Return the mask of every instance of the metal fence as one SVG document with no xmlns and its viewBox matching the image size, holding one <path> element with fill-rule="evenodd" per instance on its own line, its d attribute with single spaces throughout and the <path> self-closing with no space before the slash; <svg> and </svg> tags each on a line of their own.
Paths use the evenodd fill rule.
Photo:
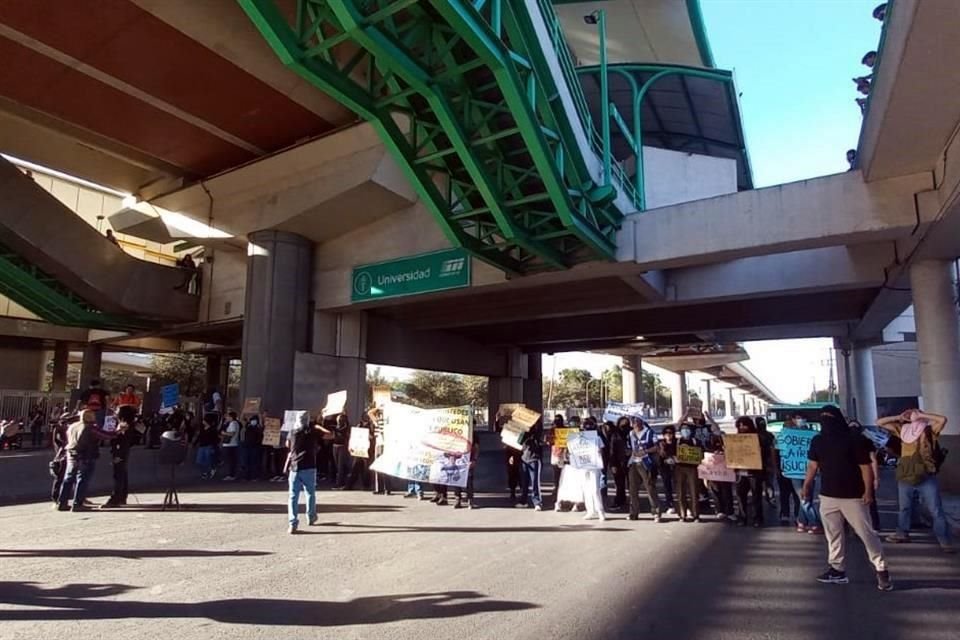
<svg viewBox="0 0 960 640">
<path fill-rule="evenodd" d="M 13 420 L 26 420 L 33 409 L 38 407 L 43 413 L 45 422 L 71 404 L 71 392 L 47 392 L 16 390 L 0 390 L 0 419 Z"/>
</svg>

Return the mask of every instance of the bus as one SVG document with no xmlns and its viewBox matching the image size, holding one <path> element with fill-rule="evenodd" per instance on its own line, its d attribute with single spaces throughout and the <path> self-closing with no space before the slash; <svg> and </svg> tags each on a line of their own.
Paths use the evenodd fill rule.
<svg viewBox="0 0 960 640">
<path fill-rule="evenodd" d="M 790 416 L 800 416 L 812 427 L 818 427 L 820 412 L 825 403 L 803 403 L 799 404 L 784 404 L 770 405 L 767 412 L 767 417 L 768 430 L 772 433 L 777 433 L 782 429 L 784 421 Z"/>
</svg>

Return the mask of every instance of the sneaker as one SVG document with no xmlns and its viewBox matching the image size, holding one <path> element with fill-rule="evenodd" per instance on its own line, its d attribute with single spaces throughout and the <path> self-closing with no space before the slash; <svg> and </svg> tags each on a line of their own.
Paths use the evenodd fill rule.
<svg viewBox="0 0 960 640">
<path fill-rule="evenodd" d="M 118 506 L 118 505 L 111 500 L 109 500 L 99 506 L 99 509 L 102 510 L 114 508 Z"/>
<path fill-rule="evenodd" d="M 653 520 L 655 523 L 659 523 L 663 520 L 662 519 L 660 515 L 655 515 L 653 519 Z"/>
<path fill-rule="evenodd" d="M 318 518 L 319 517 L 315 516 L 311 518 L 310 517 L 308 525 L 310 526 L 314 526 L 318 523 Z"/>
<path fill-rule="evenodd" d="M 941 543 L 940 546 L 941 551 L 946 554 L 956 554 L 956 548 L 952 544 L 948 542 L 949 543 Z"/>
<path fill-rule="evenodd" d="M 448 499 L 444 498 L 439 500 L 435 503 L 438 506 L 445 506 L 449 505 Z"/>
<path fill-rule="evenodd" d="M 894 544 L 901 544 L 910 543 L 911 541 L 910 537 L 902 534 L 897 533 L 887 536 L 884 541 Z"/>
<path fill-rule="evenodd" d="M 66 505 L 62 506 L 59 506 L 61 505 L 55 503 L 52 508 L 56 511 L 60 511 L 63 512 L 70 511 L 70 507 Z"/>
<path fill-rule="evenodd" d="M 598 519 L 603 522 L 607 520 L 606 515 L 606 514 L 602 512 L 598 514 Z"/>
<path fill-rule="evenodd" d="M 209 473 L 209 479 L 214 479 L 216 476 L 216 468 Z"/>
<path fill-rule="evenodd" d="M 292 535 L 297 533 L 298 531 L 297 525 L 290 524 L 288 528 L 288 534 Z"/>
<path fill-rule="evenodd" d="M 670 515 L 674 515 L 677 513 L 674 507 L 669 507 L 666 511 L 666 513 Z"/>
<path fill-rule="evenodd" d="M 454 509 L 460 509 L 464 508 L 463 502 L 459 500 L 458 499 L 453 506 Z"/>
<path fill-rule="evenodd" d="M 205 472 L 203 473 L 201 473 L 200 478 L 203 480 L 207 480 L 209 477 L 209 475 Z"/>
<path fill-rule="evenodd" d="M 595 514 L 587 512 L 583 517 L 583 520 L 592 520 L 597 518 L 598 516 Z"/>
<path fill-rule="evenodd" d="M 471 501 L 471 502 L 468 503 L 468 508 L 471 509 L 476 509 L 477 507 L 476 503 L 475 503 Z"/>
<path fill-rule="evenodd" d="M 796 532 L 799 533 L 805 533 L 807 532 L 807 528 L 803 525 L 798 523 L 796 527 Z"/>
<path fill-rule="evenodd" d="M 525 503 L 519 502 L 514 505 L 514 507 L 520 509 L 525 509 L 529 506 Z"/>
<path fill-rule="evenodd" d="M 417 497 L 415 493 L 406 493 L 401 496 L 405 499 L 410 499 L 415 498 Z"/>
<path fill-rule="evenodd" d="M 441 499 L 439 495 L 435 495 L 430 501 L 433 503 L 438 503 L 442 500 Z"/>
<path fill-rule="evenodd" d="M 427 499 L 425 495 L 423 494 L 419 494 L 418 493 L 417 498 L 420 501 L 424 501 Z"/>
<path fill-rule="evenodd" d="M 894 587 L 892 582 L 889 576 L 889 572 L 885 570 L 883 571 L 877 571 L 876 575 L 877 577 L 877 586 L 878 590 L 883 591 L 892 591 Z"/>
<path fill-rule="evenodd" d="M 233 476 L 228 475 L 222 479 L 226 482 L 230 481 L 234 481 L 237 479 Z"/>
<path fill-rule="evenodd" d="M 817 526 L 807 527 L 807 532 L 808 534 L 817 535 L 822 533 L 822 531 L 821 527 Z"/>
<path fill-rule="evenodd" d="M 70 510 L 73 512 L 87 512 L 93 509 L 85 504 L 77 505 L 75 504 Z"/>
<path fill-rule="evenodd" d="M 827 571 L 816 578 L 818 582 L 826 584 L 847 584 L 849 581 L 845 572 L 839 571 L 831 567 Z"/>
<path fill-rule="evenodd" d="M 541 505 L 535 505 L 534 510 L 539 512 L 543 510 Z"/>
</svg>

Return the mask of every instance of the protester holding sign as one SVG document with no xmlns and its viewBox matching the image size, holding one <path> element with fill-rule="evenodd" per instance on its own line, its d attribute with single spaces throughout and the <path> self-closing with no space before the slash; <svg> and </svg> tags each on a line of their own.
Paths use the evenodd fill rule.
<svg viewBox="0 0 960 640">
<path fill-rule="evenodd" d="M 551 453 L 550 463 L 553 471 L 554 499 L 554 507 L 556 511 L 560 509 L 559 491 L 562 472 L 568 456 L 566 445 L 568 435 L 572 432 L 579 429 L 579 416 L 571 417 L 571 427 L 566 428 L 563 415 L 558 413 L 554 417 L 553 428 L 550 435 Z M 576 428 L 572 427 L 576 418 Z"/>
<path fill-rule="evenodd" d="M 349 478 L 351 458 L 349 451 L 350 432 L 351 428 L 347 413 L 340 413 L 336 418 L 333 428 L 333 455 L 335 470 L 333 490 L 345 490 Z"/>
<path fill-rule="evenodd" d="M 521 483 L 522 487 L 522 494 L 516 506 L 523 508 L 531 506 L 537 511 L 542 511 L 541 480 L 542 451 L 544 446 L 542 421 L 538 420 L 527 432 L 523 444 L 523 449 L 520 455 L 522 467 Z"/>
<path fill-rule="evenodd" d="M 703 449 L 698 440 L 694 438 L 692 429 L 689 424 L 681 424 L 680 439 L 677 442 L 677 463 L 674 470 L 677 487 L 677 510 L 683 522 L 699 522 L 699 488 L 697 468 L 703 457 Z"/>
<path fill-rule="evenodd" d="M 632 430 L 629 435 L 630 457 L 628 461 L 628 468 L 630 503 L 630 520 L 638 520 L 640 509 L 640 500 L 639 495 L 641 482 L 645 488 L 650 504 L 650 510 L 655 522 L 661 522 L 661 509 L 657 495 L 656 486 L 656 470 L 658 465 L 659 447 L 656 434 L 645 421 L 636 417 L 631 418 Z"/>
<path fill-rule="evenodd" d="M 612 506 L 613 511 L 623 511 L 627 506 L 627 464 L 628 460 L 630 424 L 629 418 L 621 416 L 610 433 L 608 447 L 609 445 L 608 457 L 610 469 L 616 486 L 616 491 Z"/>
<path fill-rule="evenodd" d="M 507 481 L 507 486 L 510 493 L 510 499 L 511 503 L 517 503 L 517 490 L 520 483 L 521 459 L 520 460 L 519 450 L 505 444 L 503 446 L 503 457 L 506 469 Z M 496 420 L 496 432 L 502 435 L 503 428 L 509 421 L 509 416 L 498 413 Z"/>
<path fill-rule="evenodd" d="M 711 418 L 710 434 L 704 443 L 704 461 L 698 469 L 698 476 L 706 482 L 714 504 L 715 511 L 719 519 L 725 519 L 731 521 L 736 521 L 734 510 L 733 489 L 736 478 L 735 473 L 727 468 L 725 461 L 724 443 L 720 427 Z M 712 463 L 722 462 L 722 465 L 714 464 L 722 467 L 723 472 L 710 477 L 703 475 L 702 471 L 708 460 Z"/>
<path fill-rule="evenodd" d="M 660 464 L 658 470 L 663 482 L 664 488 L 666 511 L 669 514 L 677 513 L 674 507 L 673 495 L 674 481 L 674 471 L 677 461 L 677 452 L 676 429 L 673 425 L 667 425 L 662 430 L 660 443 Z"/>
<path fill-rule="evenodd" d="M 289 432 L 290 449 L 284 470 L 288 475 L 288 521 L 289 525 L 288 533 L 297 534 L 299 524 L 299 497 L 302 490 L 307 493 L 307 508 L 308 524 L 312 526 L 317 522 L 316 493 L 316 456 L 318 441 L 322 428 L 313 422 L 297 421 Z"/>
<path fill-rule="evenodd" d="M 736 491 L 740 509 L 739 526 L 746 526 L 750 519 L 755 528 L 763 527 L 764 521 L 762 488 L 764 475 L 761 450 L 757 430 L 753 419 L 748 416 L 741 416 L 735 423 L 739 436 L 725 437 L 725 451 L 728 466 L 738 469 Z"/>
<path fill-rule="evenodd" d="M 467 483 L 465 488 L 466 498 L 466 505 L 464 505 L 464 489 L 458 487 L 456 491 L 456 501 L 454 508 L 459 509 L 465 506 L 471 509 L 477 508 L 474 499 L 474 474 L 478 459 L 479 453 L 479 434 L 474 430 L 470 455 L 470 459 Z"/>
</svg>

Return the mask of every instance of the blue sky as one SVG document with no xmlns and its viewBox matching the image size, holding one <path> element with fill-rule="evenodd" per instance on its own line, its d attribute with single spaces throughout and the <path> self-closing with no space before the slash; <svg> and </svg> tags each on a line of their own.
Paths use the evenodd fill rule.
<svg viewBox="0 0 960 640">
<path fill-rule="evenodd" d="M 701 0 L 707 32 L 717 67 L 734 70 L 739 92 L 746 135 L 757 188 L 845 171 L 847 149 L 855 148 L 862 119 L 854 100 L 858 95 L 851 79 L 869 71 L 860 62 L 864 53 L 877 47 L 881 24 L 870 15 L 880 0 Z"/>
</svg>

